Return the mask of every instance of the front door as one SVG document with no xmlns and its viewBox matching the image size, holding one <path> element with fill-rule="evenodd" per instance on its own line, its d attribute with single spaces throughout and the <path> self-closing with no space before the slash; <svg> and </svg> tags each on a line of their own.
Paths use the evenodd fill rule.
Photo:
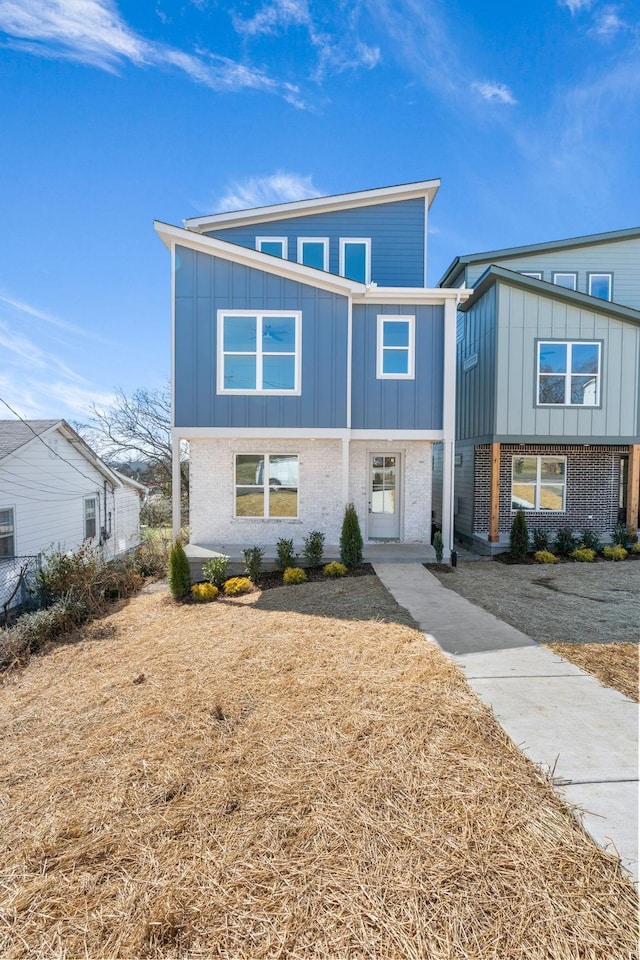
<svg viewBox="0 0 640 960">
<path fill-rule="evenodd" d="M 369 459 L 369 513 L 368 536 L 369 540 L 398 540 L 400 536 L 400 512 L 399 507 L 400 475 L 400 456 L 396 454 L 372 454 Z"/>
</svg>

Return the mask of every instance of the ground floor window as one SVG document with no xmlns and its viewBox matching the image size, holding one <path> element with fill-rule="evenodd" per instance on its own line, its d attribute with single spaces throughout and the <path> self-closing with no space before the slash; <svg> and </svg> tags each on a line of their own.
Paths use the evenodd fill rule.
<svg viewBox="0 0 640 960">
<path fill-rule="evenodd" d="M 561 512 L 565 510 L 566 490 L 566 456 L 553 456 L 517 455 L 512 457 L 512 511 L 522 509 L 528 511 L 551 512 Z"/>
<path fill-rule="evenodd" d="M 84 505 L 84 535 L 85 539 L 92 539 L 96 537 L 97 529 L 97 497 L 85 498 Z"/>
<path fill-rule="evenodd" d="M 298 517 L 298 491 L 299 459 L 297 455 L 285 454 L 237 454 L 235 460 L 235 517 L 294 518 Z"/>
<path fill-rule="evenodd" d="M 0 509 L 0 557 L 13 557 L 15 553 L 14 528 L 14 513 L 13 508 Z"/>
</svg>

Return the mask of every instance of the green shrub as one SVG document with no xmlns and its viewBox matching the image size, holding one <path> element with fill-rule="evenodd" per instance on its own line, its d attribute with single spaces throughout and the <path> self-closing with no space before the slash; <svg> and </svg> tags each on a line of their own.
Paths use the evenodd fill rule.
<svg viewBox="0 0 640 960">
<path fill-rule="evenodd" d="M 234 577 L 227 580 L 224 584 L 223 588 L 225 596 L 233 597 L 250 592 L 253 588 L 253 581 L 247 577 Z"/>
<path fill-rule="evenodd" d="M 169 585 L 172 595 L 178 599 L 187 596 L 190 592 L 191 583 L 189 563 L 181 541 L 177 540 L 172 546 L 169 556 L 169 564 L 168 575 Z"/>
<path fill-rule="evenodd" d="M 353 503 L 349 503 L 346 507 L 341 531 L 340 544 L 341 560 L 348 567 L 354 567 L 362 564 L 362 556 L 363 542 L 357 513 Z"/>
<path fill-rule="evenodd" d="M 346 576 L 348 569 L 344 564 L 337 561 L 333 561 L 325 565 L 323 572 L 326 577 L 333 578 L 338 578 Z"/>
<path fill-rule="evenodd" d="M 594 531 L 586 528 L 582 530 L 580 540 L 580 547 L 589 549 L 597 553 L 601 547 L 601 543 L 598 534 Z"/>
<path fill-rule="evenodd" d="M 557 557 L 554 554 L 547 550 L 540 550 L 535 552 L 534 557 L 537 563 L 551 564 L 558 563 L 559 561 Z"/>
<path fill-rule="evenodd" d="M 635 528 L 624 524 L 618 524 L 611 532 L 612 543 L 627 549 L 637 540 Z"/>
<path fill-rule="evenodd" d="M 617 561 L 621 561 L 627 559 L 628 552 L 624 547 L 619 544 L 615 544 L 613 545 L 608 545 L 603 548 L 603 555 L 606 560 Z"/>
<path fill-rule="evenodd" d="M 534 551 L 548 551 L 549 547 L 549 532 L 541 528 L 537 528 L 532 531 L 532 540 Z"/>
<path fill-rule="evenodd" d="M 280 538 L 276 544 L 276 551 L 277 557 L 276 564 L 278 568 L 283 571 L 294 566 L 296 558 L 292 539 Z"/>
<path fill-rule="evenodd" d="M 198 583 L 191 586 L 191 596 L 194 601 L 199 602 L 209 602 L 215 600 L 219 592 L 218 588 L 212 582 L 207 582 L 205 583 Z"/>
<path fill-rule="evenodd" d="M 245 572 L 252 582 L 257 584 L 262 567 L 262 563 L 264 555 L 264 549 L 255 546 L 243 551 L 245 566 Z"/>
<path fill-rule="evenodd" d="M 636 554 L 640 554 L 640 542 L 637 542 L 632 545 L 631 550 L 630 552 L 635 555 Z"/>
<path fill-rule="evenodd" d="M 283 575 L 283 583 L 287 585 L 299 584 L 304 582 L 307 580 L 307 576 L 304 570 L 298 567 L 290 567 L 285 569 Z"/>
<path fill-rule="evenodd" d="M 304 538 L 304 544 L 302 553 L 304 558 L 309 565 L 313 567 L 321 565 L 323 557 L 324 551 L 325 533 L 318 531 L 312 531 L 308 536 Z"/>
<path fill-rule="evenodd" d="M 579 547 L 572 552 L 571 557 L 578 562 L 595 562 L 596 551 L 588 547 Z"/>
<path fill-rule="evenodd" d="M 525 515 L 523 510 L 519 509 L 516 513 L 511 525 L 510 538 L 510 552 L 514 557 L 523 558 L 527 555 L 529 541 L 527 525 Z"/>
<path fill-rule="evenodd" d="M 436 561 L 440 565 L 443 561 L 443 554 L 444 546 L 442 536 L 440 530 L 436 530 L 433 536 L 432 544 L 434 549 Z"/>
<path fill-rule="evenodd" d="M 556 531 L 555 546 L 557 553 L 561 556 L 570 556 L 578 545 L 577 541 L 573 534 L 572 527 L 561 527 Z"/>
<path fill-rule="evenodd" d="M 207 581 L 220 589 L 227 578 L 229 557 L 222 555 L 205 562 L 202 567 L 202 574 Z"/>
</svg>

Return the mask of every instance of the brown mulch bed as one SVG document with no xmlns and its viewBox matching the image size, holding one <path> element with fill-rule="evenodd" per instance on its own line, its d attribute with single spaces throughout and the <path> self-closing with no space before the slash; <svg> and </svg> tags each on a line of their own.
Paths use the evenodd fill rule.
<svg viewBox="0 0 640 960">
<path fill-rule="evenodd" d="M 631 699 L 639 701 L 640 650 L 637 644 L 627 643 L 597 644 L 589 643 L 549 643 L 549 648 L 559 655 L 597 678 L 602 684 L 617 690 Z"/>
<path fill-rule="evenodd" d="M 269 590 L 234 601 L 179 606 L 163 593 L 146 592 L 86 629 L 80 642 L 56 647 L 9 677 L 0 691 L 2 845 L 0 849 L 0 955 L 4 958 L 278 958 L 456 960 L 464 956 L 489 960 L 619 960 L 637 957 L 637 897 L 612 856 L 593 844 L 536 768 L 525 759 L 469 688 L 460 671 L 418 632 L 374 576 Z"/>
<path fill-rule="evenodd" d="M 283 574 L 281 570 L 261 572 L 257 586 L 263 591 L 283 586 Z M 303 567 L 307 578 L 307 582 L 327 582 L 330 578 L 326 577 L 323 572 L 324 564 L 316 567 Z M 366 563 L 359 566 L 348 568 L 344 579 L 373 575 L 374 571 L 371 564 Z"/>
</svg>

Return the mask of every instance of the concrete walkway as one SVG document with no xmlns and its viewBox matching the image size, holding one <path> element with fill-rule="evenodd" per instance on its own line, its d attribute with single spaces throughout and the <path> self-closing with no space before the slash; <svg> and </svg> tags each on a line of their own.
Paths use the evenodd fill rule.
<svg viewBox="0 0 640 960">
<path fill-rule="evenodd" d="M 562 798 L 582 811 L 583 824 L 597 843 L 620 856 L 623 865 L 638 883 L 638 705 L 558 656 L 509 625 L 445 587 L 419 563 L 374 563 L 376 574 L 398 603 L 410 612 L 422 631 L 464 669 L 470 686 L 490 708 L 509 736 L 534 763 L 552 774 L 554 785 Z"/>
</svg>

